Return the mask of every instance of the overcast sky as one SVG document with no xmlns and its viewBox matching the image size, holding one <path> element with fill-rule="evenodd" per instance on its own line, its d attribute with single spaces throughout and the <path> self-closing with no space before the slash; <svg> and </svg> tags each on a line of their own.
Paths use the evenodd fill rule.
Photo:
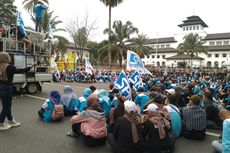
<svg viewBox="0 0 230 153">
<path fill-rule="evenodd" d="M 200 16 L 203 21 L 208 25 L 207 32 L 210 33 L 215 33 L 230 32 L 230 10 L 229 8 L 230 4 L 230 0 L 156 0 L 124 0 L 123 3 L 112 9 L 112 21 L 120 20 L 124 23 L 127 21 L 131 21 L 134 26 L 138 28 L 140 33 L 146 34 L 148 38 L 152 38 L 156 37 L 158 32 L 158 37 L 168 37 L 172 36 L 177 33 L 179 33 L 181 29 L 177 25 L 182 23 L 188 16 L 196 15 Z M 97 30 L 91 35 L 90 39 L 93 41 L 98 41 L 98 42 L 107 38 L 107 36 L 103 34 L 103 30 L 108 27 L 108 8 L 99 0 L 50 0 L 49 10 L 54 10 L 54 14 L 59 16 L 59 19 L 65 23 L 60 27 L 64 28 L 69 19 L 78 16 L 81 21 L 88 11 L 88 13 L 90 22 L 96 20 Z M 34 27 L 34 25 L 30 18 L 29 14 L 25 12 L 22 6 L 22 0 L 15 0 L 15 4 L 22 13 L 23 18 L 26 25 Z M 68 37 L 68 34 L 58 33 L 67 37 Z"/>
</svg>

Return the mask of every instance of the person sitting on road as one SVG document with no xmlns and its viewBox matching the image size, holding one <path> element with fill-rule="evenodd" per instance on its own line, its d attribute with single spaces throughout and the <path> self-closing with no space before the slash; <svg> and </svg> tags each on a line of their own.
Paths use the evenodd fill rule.
<svg viewBox="0 0 230 153">
<path fill-rule="evenodd" d="M 87 107 L 84 111 L 80 112 L 76 115 L 74 115 L 71 119 L 72 127 L 72 131 L 68 132 L 68 136 L 74 137 L 76 138 L 81 137 L 84 142 L 87 146 L 96 146 L 100 145 L 105 144 L 106 139 L 107 135 L 106 121 L 104 112 L 100 106 L 98 104 L 98 98 L 96 94 L 92 94 L 87 100 Z"/>
<path fill-rule="evenodd" d="M 78 110 L 77 106 L 78 106 L 80 102 L 77 96 L 74 92 L 72 88 L 69 86 L 65 86 L 64 89 L 64 95 L 62 97 L 62 102 L 64 106 L 64 110 L 65 116 L 71 116 L 75 115 Z"/>
<path fill-rule="evenodd" d="M 174 138 L 171 136 L 170 131 L 171 128 L 170 123 L 167 119 L 164 118 L 163 113 L 162 115 L 159 111 L 158 113 L 158 107 L 156 104 L 152 103 L 147 106 L 147 108 L 142 112 L 146 112 L 145 116 L 144 114 L 143 117 L 143 135 L 145 139 L 147 149 L 148 153 L 160 153 L 163 151 L 169 153 L 167 152 L 172 152 L 174 147 Z"/>
<path fill-rule="evenodd" d="M 92 93 L 90 89 L 91 88 L 85 88 L 83 91 L 83 96 L 81 97 L 79 97 L 79 102 L 80 100 L 78 107 L 77 105 L 78 112 L 82 112 L 87 106 L 87 99 Z"/>
<path fill-rule="evenodd" d="M 111 107 L 111 102 L 108 96 L 107 95 L 105 90 L 103 89 L 101 89 L 98 94 L 99 100 L 99 104 L 104 111 L 105 112 L 105 116 L 108 120 L 109 116 L 109 115 Z"/>
<path fill-rule="evenodd" d="M 206 127 L 206 111 L 199 107 L 200 101 L 200 100 L 199 96 L 195 95 L 194 95 L 190 97 L 189 102 L 186 107 L 182 111 L 183 120 L 182 122 L 183 130 L 183 136 L 189 139 L 199 140 L 204 139 L 205 135 Z"/>
<path fill-rule="evenodd" d="M 216 140 L 212 142 L 212 146 L 215 152 L 218 153 L 229 153 L 230 151 L 230 139 L 229 141 L 230 133 L 230 111 L 226 109 L 221 109 L 219 113 L 219 117 L 224 121 L 223 124 L 223 129 L 222 140 Z"/>
<path fill-rule="evenodd" d="M 144 150 L 144 142 L 141 133 L 141 119 L 140 119 L 136 110 L 136 104 L 132 101 L 126 100 L 124 103 L 124 115 L 118 118 L 116 122 L 114 127 L 113 134 L 109 134 L 107 138 L 108 143 L 114 153 L 142 153 Z"/>
<path fill-rule="evenodd" d="M 147 93 L 145 93 L 143 88 L 141 87 L 139 87 L 137 91 L 138 93 L 138 94 L 135 98 L 134 102 L 138 105 L 139 105 L 140 109 L 140 112 L 142 112 L 142 109 L 143 111 L 145 105 L 149 100 L 150 99 L 148 94 L 147 96 Z"/>
<path fill-rule="evenodd" d="M 41 109 L 38 112 L 39 117 L 44 121 L 49 122 L 62 119 L 64 116 L 64 109 L 61 101 L 61 97 L 58 91 L 51 91 L 50 96 L 50 98 L 46 100 L 43 104 Z M 60 106 L 58 111 L 60 112 L 55 112 L 56 111 L 56 107 L 54 106 Z M 57 118 L 55 113 L 57 113 L 58 117 L 59 118 Z"/>
<path fill-rule="evenodd" d="M 175 106 L 176 99 L 175 95 L 168 95 L 166 99 L 166 106 L 164 106 L 167 110 L 169 113 L 171 120 L 172 131 L 175 136 L 178 137 L 181 135 L 182 129 L 182 123 L 181 114 L 179 108 Z"/>
</svg>

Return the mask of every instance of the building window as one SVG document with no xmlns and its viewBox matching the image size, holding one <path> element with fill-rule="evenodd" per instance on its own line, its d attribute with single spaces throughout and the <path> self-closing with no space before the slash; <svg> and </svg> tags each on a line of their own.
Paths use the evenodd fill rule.
<svg viewBox="0 0 230 153">
<path fill-rule="evenodd" d="M 170 48 L 170 44 L 166 44 L 166 48 Z"/>
<path fill-rule="evenodd" d="M 193 26 L 193 30 L 195 30 L 195 28 L 197 27 Z"/>
<path fill-rule="evenodd" d="M 223 53 L 225 54 L 222 54 L 222 56 L 223 58 L 227 57 L 227 54 Z"/>
<path fill-rule="evenodd" d="M 160 55 L 157 55 L 157 58 L 160 58 Z"/>
<path fill-rule="evenodd" d="M 156 45 L 156 48 L 159 48 L 159 45 Z"/>
<path fill-rule="evenodd" d="M 188 27 L 186 27 L 186 31 L 188 31 Z"/>
<path fill-rule="evenodd" d="M 207 67 L 211 67 L 212 65 L 211 61 L 208 61 L 207 63 Z"/>
<path fill-rule="evenodd" d="M 223 44 L 225 45 L 229 45 L 229 41 L 224 41 Z"/>
<path fill-rule="evenodd" d="M 208 54 L 208 58 L 211 58 L 212 56 L 212 54 Z"/>
<path fill-rule="evenodd" d="M 218 41 L 217 40 L 216 45 L 222 45 L 222 41 Z"/>
<path fill-rule="evenodd" d="M 162 58 L 165 59 L 165 55 L 162 55 Z"/>
<path fill-rule="evenodd" d="M 197 26 L 197 30 L 199 30 L 199 26 Z"/>
<path fill-rule="evenodd" d="M 218 58 L 219 56 L 219 54 L 215 54 L 215 57 Z"/>
<path fill-rule="evenodd" d="M 160 62 L 157 62 L 157 66 L 160 66 Z"/>
<path fill-rule="evenodd" d="M 214 46 L 215 44 L 215 42 L 209 42 L 210 47 L 211 46 Z"/>
<path fill-rule="evenodd" d="M 214 63 L 214 67 L 219 67 L 219 65 L 218 61 L 215 61 Z"/>
<path fill-rule="evenodd" d="M 152 58 L 155 58 L 154 54 L 153 56 L 152 54 Z"/>
<path fill-rule="evenodd" d="M 155 48 L 155 46 L 153 45 L 151 45 L 151 48 Z"/>
<path fill-rule="evenodd" d="M 185 27 L 183 27 L 183 31 L 185 31 Z"/>
<path fill-rule="evenodd" d="M 164 48 L 165 46 L 166 45 L 161 45 L 161 48 Z"/>
<path fill-rule="evenodd" d="M 190 30 L 192 30 L 192 26 L 190 26 Z"/>
</svg>

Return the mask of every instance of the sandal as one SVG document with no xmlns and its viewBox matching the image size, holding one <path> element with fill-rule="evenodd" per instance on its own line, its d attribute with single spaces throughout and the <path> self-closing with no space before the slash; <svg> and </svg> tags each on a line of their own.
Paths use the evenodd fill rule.
<svg viewBox="0 0 230 153">
<path fill-rule="evenodd" d="M 78 135 L 72 131 L 71 131 L 67 133 L 67 136 L 72 137 L 78 138 L 80 135 Z"/>
</svg>

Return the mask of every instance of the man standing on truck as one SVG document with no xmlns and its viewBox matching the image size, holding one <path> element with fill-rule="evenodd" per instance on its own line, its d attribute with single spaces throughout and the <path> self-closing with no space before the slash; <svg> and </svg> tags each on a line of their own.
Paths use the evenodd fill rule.
<svg viewBox="0 0 230 153">
<path fill-rule="evenodd" d="M 31 68 L 36 66 L 36 63 L 34 63 L 30 66 L 26 68 L 22 69 L 17 68 L 14 66 L 9 63 L 11 63 L 11 59 L 8 53 L 4 52 L 0 52 L 0 98 L 2 101 L 2 109 L 0 115 L 0 131 L 3 130 L 7 130 L 13 127 L 17 127 L 20 126 L 20 123 L 15 121 L 13 118 L 11 111 L 12 101 L 12 85 L 14 74 L 19 73 L 24 73 L 28 72 Z M 4 123 L 6 116 L 8 120 L 8 124 Z"/>
<path fill-rule="evenodd" d="M 42 22 L 44 15 L 44 10 L 45 12 L 48 8 L 48 7 L 44 5 L 40 0 L 36 6 L 35 4 L 34 10 L 36 22 L 36 24 L 35 28 L 37 32 L 41 32 L 42 28 Z"/>
</svg>

